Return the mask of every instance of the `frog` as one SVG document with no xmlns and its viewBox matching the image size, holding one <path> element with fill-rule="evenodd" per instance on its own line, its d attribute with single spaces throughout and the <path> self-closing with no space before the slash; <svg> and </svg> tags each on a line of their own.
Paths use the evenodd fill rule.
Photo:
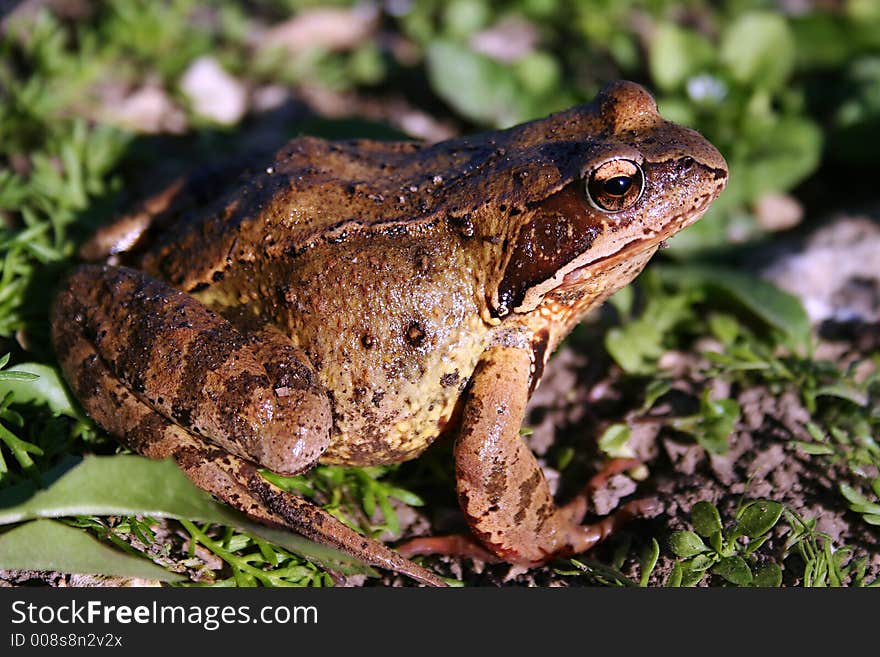
<svg viewBox="0 0 880 657">
<path fill-rule="evenodd" d="M 198 487 L 261 523 L 288 529 L 426 585 L 443 586 L 447 581 L 406 556 L 421 553 L 430 537 L 405 554 L 349 528 L 315 503 L 278 487 L 263 472 L 293 477 L 321 463 L 358 467 L 414 460 L 439 438 L 451 437 L 457 496 L 474 545 L 495 558 L 529 567 L 588 550 L 624 521 L 646 510 L 637 500 L 592 524 L 583 523 L 589 504 L 584 493 L 564 504 L 556 502 L 541 466 L 520 432 L 529 399 L 541 380 L 549 357 L 584 316 L 634 279 L 665 241 L 700 218 L 726 185 L 729 170 L 721 153 L 698 132 L 663 119 L 650 92 L 635 82 L 619 80 L 605 85 L 591 102 L 518 125 L 434 143 L 295 137 L 266 164 L 213 186 L 179 181 L 99 231 L 79 250 L 83 260 L 65 279 L 52 307 L 51 335 L 65 378 L 88 415 L 129 449 L 152 459 L 171 458 Z"/>
</svg>

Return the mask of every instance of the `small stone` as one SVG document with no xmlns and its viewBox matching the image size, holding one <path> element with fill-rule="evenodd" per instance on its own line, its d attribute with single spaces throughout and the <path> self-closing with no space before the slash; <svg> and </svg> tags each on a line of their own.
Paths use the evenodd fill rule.
<svg viewBox="0 0 880 657">
<path fill-rule="evenodd" d="M 472 49 L 502 62 L 509 63 L 517 61 L 534 51 L 540 39 L 538 31 L 534 24 L 516 17 L 508 17 L 502 19 L 494 25 L 473 35 L 470 39 L 470 45 Z"/>
<path fill-rule="evenodd" d="M 164 89 L 156 84 L 147 84 L 136 89 L 127 95 L 117 98 L 110 97 L 105 100 L 102 111 L 102 120 L 127 128 L 136 132 L 149 134 L 166 133 L 181 134 L 186 130 L 187 124 L 185 114 L 173 101 Z"/>
<path fill-rule="evenodd" d="M 258 47 L 266 50 L 283 49 L 292 54 L 296 54 L 315 49 L 330 51 L 344 51 L 353 49 L 368 40 L 377 28 L 379 23 L 379 12 L 377 7 L 371 4 L 359 4 L 352 8 L 317 7 L 303 10 L 290 19 L 272 27 L 259 37 Z"/>
<path fill-rule="evenodd" d="M 214 58 L 205 56 L 196 59 L 185 72 L 180 81 L 180 88 L 190 103 L 194 113 L 222 125 L 232 125 L 240 121 L 247 110 L 247 93 L 243 84 L 224 70 Z"/>
<path fill-rule="evenodd" d="M 290 99 L 290 93 L 287 87 L 277 84 L 271 84 L 259 87 L 252 93 L 252 106 L 254 111 L 259 112 L 265 112 L 277 109 Z"/>
<path fill-rule="evenodd" d="M 755 211 L 757 222 L 763 229 L 774 232 L 790 229 L 802 222 L 804 211 L 802 205 L 792 196 L 784 194 L 767 194 L 759 199 L 755 206 Z"/>
</svg>

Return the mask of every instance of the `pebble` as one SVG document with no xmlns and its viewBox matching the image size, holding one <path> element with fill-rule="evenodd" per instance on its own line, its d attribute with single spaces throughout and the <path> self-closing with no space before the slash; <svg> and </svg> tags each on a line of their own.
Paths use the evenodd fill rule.
<svg viewBox="0 0 880 657">
<path fill-rule="evenodd" d="M 248 109 L 247 92 L 243 84 L 224 70 L 214 58 L 206 56 L 195 60 L 184 73 L 180 81 L 180 89 L 188 100 L 194 113 L 221 125 L 234 125 L 240 121 Z"/>
</svg>

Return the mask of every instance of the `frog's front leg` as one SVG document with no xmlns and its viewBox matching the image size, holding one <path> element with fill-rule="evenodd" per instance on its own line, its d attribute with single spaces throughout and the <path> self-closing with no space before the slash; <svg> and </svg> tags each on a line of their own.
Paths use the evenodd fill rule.
<svg viewBox="0 0 880 657">
<path fill-rule="evenodd" d="M 587 508 L 581 495 L 563 508 L 555 504 L 545 477 L 533 454 L 519 434 L 529 396 L 532 356 L 528 350 L 514 347 L 496 347 L 487 351 L 475 372 L 469 397 L 464 407 L 460 434 L 455 446 L 455 456 L 459 501 L 473 532 L 490 551 L 510 562 L 526 564 L 542 563 L 550 558 L 583 552 L 602 540 L 623 522 L 646 510 L 644 502 L 631 502 L 613 515 L 593 525 L 580 524 Z"/>
</svg>

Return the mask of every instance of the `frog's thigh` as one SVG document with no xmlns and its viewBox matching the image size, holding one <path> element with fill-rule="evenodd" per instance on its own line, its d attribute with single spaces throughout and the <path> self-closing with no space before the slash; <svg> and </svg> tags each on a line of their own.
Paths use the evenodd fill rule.
<svg viewBox="0 0 880 657">
<path fill-rule="evenodd" d="M 61 362 L 67 362 L 70 345 L 83 336 L 95 352 L 85 358 L 100 359 L 137 399 L 192 434 L 198 434 L 232 453 L 253 460 L 274 471 L 287 474 L 298 473 L 313 464 L 328 445 L 332 420 L 327 396 L 316 380 L 311 367 L 305 361 L 281 362 L 302 355 L 278 343 L 242 333 L 229 322 L 189 296 L 136 270 L 113 267 L 85 266 L 73 272 L 54 309 L 53 337 Z M 75 362 L 63 367 L 72 384 L 81 366 Z"/>
<path fill-rule="evenodd" d="M 469 398 L 464 407 L 461 431 L 455 447 L 455 457 L 459 500 L 472 531 L 487 548 L 508 561 L 527 564 L 543 562 L 551 557 L 584 552 L 609 533 L 623 517 L 612 517 L 592 526 L 580 525 L 579 510 L 556 506 L 546 480 L 532 452 L 523 441 L 519 432 L 527 404 L 530 378 L 531 355 L 526 350 L 511 348 L 496 348 L 487 352 L 475 373 Z"/>
</svg>

